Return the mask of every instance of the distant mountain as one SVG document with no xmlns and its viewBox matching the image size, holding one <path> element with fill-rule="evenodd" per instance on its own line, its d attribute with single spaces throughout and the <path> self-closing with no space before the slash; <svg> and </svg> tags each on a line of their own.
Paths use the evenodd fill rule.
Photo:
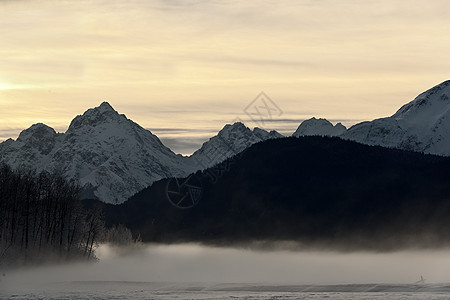
<svg viewBox="0 0 450 300">
<path fill-rule="evenodd" d="M 306 120 L 301 123 L 297 129 L 293 134 L 294 137 L 307 136 L 339 136 L 343 134 L 347 131 L 346 127 L 340 123 L 333 126 L 333 124 L 327 120 L 322 118 L 318 119 L 314 118 Z"/>
<path fill-rule="evenodd" d="M 106 202 L 115 203 L 121 203 L 138 191 L 146 187 L 155 181 L 164 177 L 183 176 L 195 170 L 189 159 L 175 154 L 161 143 L 159 139 L 153 134 L 114 110 L 109 103 L 104 102 L 98 107 L 87 110 L 84 114 L 76 117 L 71 123 L 66 133 L 57 133 L 51 128 L 43 124 L 36 124 L 21 133 L 16 141 L 10 139 L 0 144 L 0 159 L 14 167 L 32 168 L 38 171 L 45 170 L 59 170 L 70 179 L 78 179 L 83 188 L 84 198 L 96 197 Z"/>
<path fill-rule="evenodd" d="M 213 184 L 207 175 L 208 171 L 195 173 L 196 185 L 202 189 L 200 200 L 196 206 L 187 210 L 174 207 L 167 198 L 172 194 L 167 193 L 168 182 L 164 179 L 143 190 L 119 206 L 105 206 L 107 224 L 124 224 L 146 241 L 157 242 L 197 242 L 232 245 L 251 245 L 254 241 L 258 245 L 265 245 L 267 241 L 294 241 L 305 247 L 340 247 L 347 250 L 358 249 L 388 250 L 409 247 L 430 247 L 450 244 L 450 235 L 447 229 L 450 225 L 450 158 L 366 145 L 340 139 L 341 138 L 317 137 L 307 137 L 274 139 L 253 145 L 240 155 L 233 158 L 229 169 Z"/>
<path fill-rule="evenodd" d="M 371 145 L 377 145 L 441 155 L 450 156 L 450 81 L 446 81 L 419 95 L 411 102 L 403 106 L 392 116 L 358 124 L 350 128 L 342 137 L 351 140 Z"/>
<path fill-rule="evenodd" d="M 79 181 L 83 189 L 82 198 L 97 198 L 105 202 L 117 204 L 121 203 L 137 192 L 162 178 L 184 176 L 198 170 L 210 167 L 244 150 L 255 143 L 283 136 L 275 131 L 268 132 L 258 128 L 251 130 L 241 123 L 227 125 L 190 157 L 178 156 L 160 142 L 157 136 L 115 111 L 109 103 L 103 102 L 100 106 L 89 110 L 73 119 L 66 133 L 57 133 L 45 124 L 35 124 L 21 133 L 16 141 L 10 139 L 0 144 L 0 159 L 14 168 L 21 168 L 52 171 L 57 170 L 62 172 L 67 178 Z"/>
<path fill-rule="evenodd" d="M 239 153 L 257 143 L 284 137 L 276 131 L 267 131 L 257 128 L 251 130 L 242 123 L 228 124 L 191 156 L 185 157 L 176 154 L 162 144 L 158 137 L 114 110 L 108 103 L 104 102 L 98 107 L 89 110 L 74 119 L 65 133 L 59 133 L 44 124 L 38 123 L 23 131 L 15 141 L 10 139 L 0 144 L 0 159 L 13 167 L 33 168 L 37 170 L 59 170 L 70 179 L 78 179 L 83 188 L 83 198 L 98 198 L 105 202 L 120 203 L 157 180 L 167 177 L 182 176 L 211 167 Z M 441 155 L 450 156 L 450 81 L 446 81 L 419 95 L 416 99 L 400 108 L 393 116 L 357 124 L 348 130 L 340 123 L 334 125 L 324 119 L 313 118 L 302 122 L 293 135 L 294 137 L 309 136 L 335 136 L 365 144 L 396 148 Z"/>
<path fill-rule="evenodd" d="M 190 158 L 199 165 L 199 169 L 205 169 L 213 166 L 241 152 L 252 145 L 256 143 L 270 139 L 274 139 L 284 137 L 276 131 L 271 131 L 269 132 L 259 128 L 250 129 L 240 122 L 237 122 L 233 124 L 228 124 L 216 135 L 203 144 L 201 148 L 195 152 L 193 154 Z"/>
</svg>

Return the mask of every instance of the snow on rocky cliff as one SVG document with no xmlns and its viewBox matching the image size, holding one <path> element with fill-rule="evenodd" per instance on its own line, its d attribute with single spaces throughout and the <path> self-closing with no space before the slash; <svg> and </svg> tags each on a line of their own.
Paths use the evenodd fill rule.
<svg viewBox="0 0 450 300">
<path fill-rule="evenodd" d="M 165 147 L 155 135 L 115 111 L 108 102 L 104 102 L 98 107 L 88 110 L 82 115 L 76 117 L 71 123 L 66 133 L 57 133 L 51 128 L 43 124 L 35 124 L 21 133 L 16 141 L 8 140 L 0 145 L 0 159 L 15 167 L 22 167 L 40 170 L 61 170 L 70 179 L 78 179 L 83 188 L 84 197 L 96 197 L 104 202 L 115 203 L 120 203 L 158 179 L 174 176 L 184 176 L 196 169 L 187 158 L 173 153 L 169 148 Z"/>
<path fill-rule="evenodd" d="M 392 116 L 358 124 L 350 128 L 342 137 L 351 140 L 371 145 L 379 145 L 387 147 L 397 148 L 434 154 L 450 156 L 450 81 L 446 81 L 421 94 L 409 103 L 404 105 Z"/>
<path fill-rule="evenodd" d="M 271 131 L 269 132 L 259 128 L 250 129 L 240 122 L 237 122 L 233 124 L 228 124 L 223 127 L 216 136 L 213 137 L 203 144 L 201 148 L 195 152 L 190 158 L 201 167 L 198 169 L 205 169 L 223 161 L 228 158 L 237 154 L 254 144 L 265 140 L 284 137 L 276 131 Z"/>
</svg>

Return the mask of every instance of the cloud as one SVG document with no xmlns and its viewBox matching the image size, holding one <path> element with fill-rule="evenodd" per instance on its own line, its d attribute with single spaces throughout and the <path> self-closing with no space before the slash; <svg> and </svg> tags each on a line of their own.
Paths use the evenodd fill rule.
<svg viewBox="0 0 450 300">
<path fill-rule="evenodd" d="M 174 152 L 178 154 L 189 155 L 191 154 L 200 148 L 204 142 L 214 135 L 204 138 L 194 137 L 186 135 L 186 136 L 175 138 L 164 137 L 160 137 L 160 139 L 164 145 L 171 149 Z"/>
<path fill-rule="evenodd" d="M 168 121 L 175 128 L 194 120 L 195 109 L 206 112 L 194 122 L 199 129 L 205 126 L 219 128 L 223 123 L 211 125 L 211 120 L 231 121 L 240 114 L 247 103 L 262 90 L 266 91 L 293 120 L 310 114 L 335 119 L 371 119 L 389 114 L 422 91 L 448 78 L 450 41 L 446 38 L 450 26 L 448 2 L 442 1 L 415 1 L 408 6 L 402 1 L 305 0 L 297 1 L 180 1 L 145 0 L 122 1 L 23 0 L 19 1 L 0 1 L 0 126 L 23 126 L 42 119 L 53 126 L 63 126 L 77 114 L 105 99 L 111 99 L 125 113 L 133 116 L 145 127 L 167 127 Z M 162 112 L 176 109 L 180 112 L 175 115 Z"/>
<path fill-rule="evenodd" d="M 0 142 L 1 142 L 8 139 L 13 137 L 15 139 L 24 128 L 9 128 L 5 127 L 7 128 L 0 128 Z"/>
</svg>

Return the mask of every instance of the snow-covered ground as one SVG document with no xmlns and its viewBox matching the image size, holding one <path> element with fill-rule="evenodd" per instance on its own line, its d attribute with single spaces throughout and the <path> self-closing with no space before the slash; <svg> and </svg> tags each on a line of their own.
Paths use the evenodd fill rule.
<svg viewBox="0 0 450 300">
<path fill-rule="evenodd" d="M 450 277 L 450 252 L 442 250 L 436 251 L 408 251 L 389 253 L 342 253 L 318 251 L 313 252 L 283 251 L 257 251 L 245 249 L 213 248 L 189 244 L 168 246 L 150 245 L 126 253 L 104 245 L 100 250 L 101 261 L 94 264 L 75 264 L 19 270 L 7 272 L 0 282 L 0 298 L 25 299 L 130 299 L 228 299 L 232 297 L 239 299 L 324 299 L 447 299 L 450 295 L 450 284 L 442 284 L 438 282 L 448 282 Z M 413 283 L 419 280 L 421 275 L 425 278 L 425 283 Z"/>
<path fill-rule="evenodd" d="M 393 299 L 448 299 L 450 292 L 450 286 L 438 285 L 424 287 L 418 290 L 414 285 L 363 285 L 359 286 L 351 285 L 327 286 L 284 286 L 274 285 L 268 286 L 246 285 L 242 284 L 238 286 L 193 284 L 156 283 L 135 282 L 69 282 L 65 283 L 49 284 L 31 289 L 26 288 L 14 291 L 0 292 L 1 297 L 13 299 L 293 299 L 382 299 L 386 300 Z"/>
</svg>

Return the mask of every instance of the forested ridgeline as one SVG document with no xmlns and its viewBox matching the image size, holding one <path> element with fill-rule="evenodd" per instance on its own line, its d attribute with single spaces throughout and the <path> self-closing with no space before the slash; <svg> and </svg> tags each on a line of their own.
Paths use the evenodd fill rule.
<svg viewBox="0 0 450 300">
<path fill-rule="evenodd" d="M 121 205 L 105 205 L 106 224 L 124 224 L 135 234 L 141 234 L 143 241 L 168 243 L 185 242 L 200 242 L 218 245 L 247 245 L 253 241 L 293 241 L 304 247 L 319 247 L 357 250 L 364 249 L 380 251 L 418 247 L 450 247 L 450 158 L 359 144 L 337 138 L 317 137 L 303 137 L 268 140 L 254 145 L 241 154 L 217 166 L 191 176 L 191 181 L 181 178 L 177 182 L 166 179 L 157 182 L 137 194 Z M 198 203 L 189 209 L 181 209 L 169 201 L 174 194 L 189 201 L 192 197 L 191 185 L 201 190 Z M 218 179 L 212 182 L 213 175 Z"/>
<path fill-rule="evenodd" d="M 79 195 L 80 189 L 77 183 L 67 181 L 64 176 L 56 172 L 52 173 L 46 172 L 37 173 L 29 170 L 14 170 L 7 165 L 2 163 L 0 167 L 0 268 L 28 264 L 38 264 L 53 261 L 58 262 L 77 259 L 83 259 L 87 260 L 96 259 L 95 250 L 99 242 L 105 239 L 104 223 L 101 208 L 97 206 L 86 210 L 81 204 Z"/>
</svg>

